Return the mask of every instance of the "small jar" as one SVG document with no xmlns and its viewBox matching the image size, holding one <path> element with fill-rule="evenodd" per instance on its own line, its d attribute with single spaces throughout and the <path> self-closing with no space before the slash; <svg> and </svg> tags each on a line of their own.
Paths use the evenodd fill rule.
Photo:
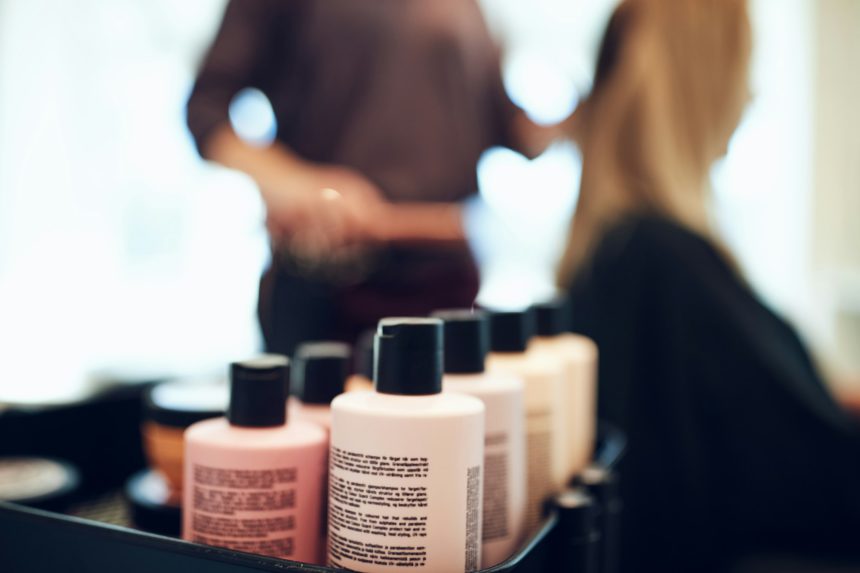
<svg viewBox="0 0 860 573">
<path fill-rule="evenodd" d="M 144 405 L 144 418 L 141 430 L 144 448 L 150 467 L 163 475 L 171 497 L 181 498 L 183 474 L 184 442 L 184 433 L 186 428 L 199 421 L 224 415 L 228 401 L 228 388 L 225 382 L 220 380 L 204 381 L 182 381 L 168 382 L 154 386 L 145 392 Z"/>
</svg>

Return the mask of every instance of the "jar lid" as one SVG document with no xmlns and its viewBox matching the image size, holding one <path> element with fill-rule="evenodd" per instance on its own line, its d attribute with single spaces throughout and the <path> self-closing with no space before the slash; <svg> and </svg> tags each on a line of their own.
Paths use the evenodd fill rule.
<svg viewBox="0 0 860 573">
<path fill-rule="evenodd" d="M 144 415 L 145 419 L 167 426 L 185 428 L 199 421 L 224 415 L 227 408 L 229 391 L 225 381 L 214 379 L 210 380 L 179 380 L 162 383 L 149 388 L 144 395 Z"/>
<path fill-rule="evenodd" d="M 73 500 L 78 491 L 80 483 L 80 474 L 72 464 L 58 459 L 35 457 L 2 457 L 0 461 L 0 500 L 6 501 L 53 511 L 60 511 L 66 508 Z"/>
</svg>

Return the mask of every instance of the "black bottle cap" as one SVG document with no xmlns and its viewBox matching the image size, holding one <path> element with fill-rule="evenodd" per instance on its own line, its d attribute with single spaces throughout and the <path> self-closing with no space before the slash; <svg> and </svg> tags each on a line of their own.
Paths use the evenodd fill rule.
<svg viewBox="0 0 860 573">
<path fill-rule="evenodd" d="M 443 358 L 443 329 L 441 320 L 434 318 L 387 318 L 380 321 L 375 339 L 375 388 L 377 392 L 389 394 L 412 395 L 426 395 L 440 393 L 442 388 Z"/>
<path fill-rule="evenodd" d="M 566 536 L 575 538 L 589 536 L 595 531 L 598 510 L 594 499 L 582 488 L 566 489 L 552 498 L 552 505 L 558 510 L 560 521 L 564 526 Z"/>
<path fill-rule="evenodd" d="M 362 376 L 371 381 L 374 379 L 374 343 L 376 331 L 370 329 L 363 332 L 358 338 L 356 342 L 355 349 L 356 356 L 355 361 L 355 374 Z"/>
<path fill-rule="evenodd" d="M 533 305 L 532 309 L 535 319 L 535 334 L 538 336 L 555 336 L 568 331 L 567 299 L 562 297 L 558 297 Z"/>
<path fill-rule="evenodd" d="M 506 353 L 515 352 L 524 352 L 527 348 L 528 344 L 534 333 L 534 317 L 530 309 L 513 311 L 492 311 L 489 316 L 490 325 L 491 351 L 496 352 Z"/>
<path fill-rule="evenodd" d="M 285 356 L 274 354 L 267 354 L 251 359 L 231 364 L 231 380 L 230 401 L 227 417 L 231 425 L 250 427 L 267 427 L 284 425 L 286 421 L 286 401 L 288 389 L 288 380 L 289 362 Z"/>
<path fill-rule="evenodd" d="M 309 342 L 299 346 L 291 366 L 291 384 L 294 395 L 305 404 L 330 404 L 335 397 L 344 392 L 345 383 L 349 374 L 351 354 L 350 348 L 347 344 L 336 342 Z"/>
<path fill-rule="evenodd" d="M 489 324 L 486 312 L 466 309 L 436 311 L 430 316 L 443 320 L 444 338 L 444 369 L 446 373 L 455 374 L 471 374 L 484 372 L 486 356 L 489 351 Z"/>
</svg>

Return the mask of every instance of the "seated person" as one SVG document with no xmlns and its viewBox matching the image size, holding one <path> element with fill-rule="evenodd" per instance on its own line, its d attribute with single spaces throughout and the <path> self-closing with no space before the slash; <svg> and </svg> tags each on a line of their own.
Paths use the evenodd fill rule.
<svg viewBox="0 0 860 573">
<path fill-rule="evenodd" d="M 860 431 L 830 395 L 806 347 L 793 329 L 760 301 L 708 221 L 709 169 L 724 153 L 749 97 L 747 81 L 751 33 L 744 0 L 627 0 L 615 11 L 602 42 L 593 91 L 566 127 L 584 154 L 581 192 L 558 275 L 560 286 L 570 294 L 572 330 L 591 336 L 600 347 L 599 415 L 626 430 L 630 445 L 620 471 L 623 504 L 620 560 L 622 571 L 696 572 L 722 570 L 738 557 L 751 552 L 860 552 Z"/>
</svg>

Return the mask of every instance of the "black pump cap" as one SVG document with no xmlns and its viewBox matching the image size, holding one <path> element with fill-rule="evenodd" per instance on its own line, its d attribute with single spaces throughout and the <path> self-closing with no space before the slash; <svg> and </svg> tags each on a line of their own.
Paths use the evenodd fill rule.
<svg viewBox="0 0 860 573">
<path fill-rule="evenodd" d="M 274 354 L 267 354 L 251 359 L 231 364 L 231 380 L 230 401 L 227 416 L 231 425 L 249 427 L 268 427 L 285 425 L 286 419 L 286 403 L 288 388 L 289 361 L 285 356 Z"/>
<path fill-rule="evenodd" d="M 311 342 L 300 345 L 293 360 L 291 370 L 291 384 L 294 395 L 305 404 L 330 404 L 335 397 L 344 392 L 345 383 L 349 374 L 351 354 L 350 348 L 347 344 L 336 342 Z"/>
<path fill-rule="evenodd" d="M 443 360 L 443 322 L 436 318 L 387 318 L 380 321 L 375 339 L 375 390 L 380 393 L 406 395 L 426 395 L 440 393 L 442 388 Z"/>
<path fill-rule="evenodd" d="M 491 351 L 496 352 L 506 353 L 517 352 L 523 352 L 527 349 L 528 343 L 534 334 L 534 317 L 530 309 L 513 311 L 492 311 L 489 316 L 491 337 Z"/>
<path fill-rule="evenodd" d="M 465 309 L 435 311 L 431 316 L 442 320 L 444 332 L 444 368 L 446 373 L 455 374 L 472 374 L 484 372 L 486 356 L 489 351 L 489 321 L 485 312 Z"/>
<path fill-rule="evenodd" d="M 568 328 L 567 299 L 562 297 L 558 297 L 550 300 L 535 304 L 532 308 L 535 318 L 535 334 L 538 336 L 555 336 L 566 332 Z"/>
</svg>

